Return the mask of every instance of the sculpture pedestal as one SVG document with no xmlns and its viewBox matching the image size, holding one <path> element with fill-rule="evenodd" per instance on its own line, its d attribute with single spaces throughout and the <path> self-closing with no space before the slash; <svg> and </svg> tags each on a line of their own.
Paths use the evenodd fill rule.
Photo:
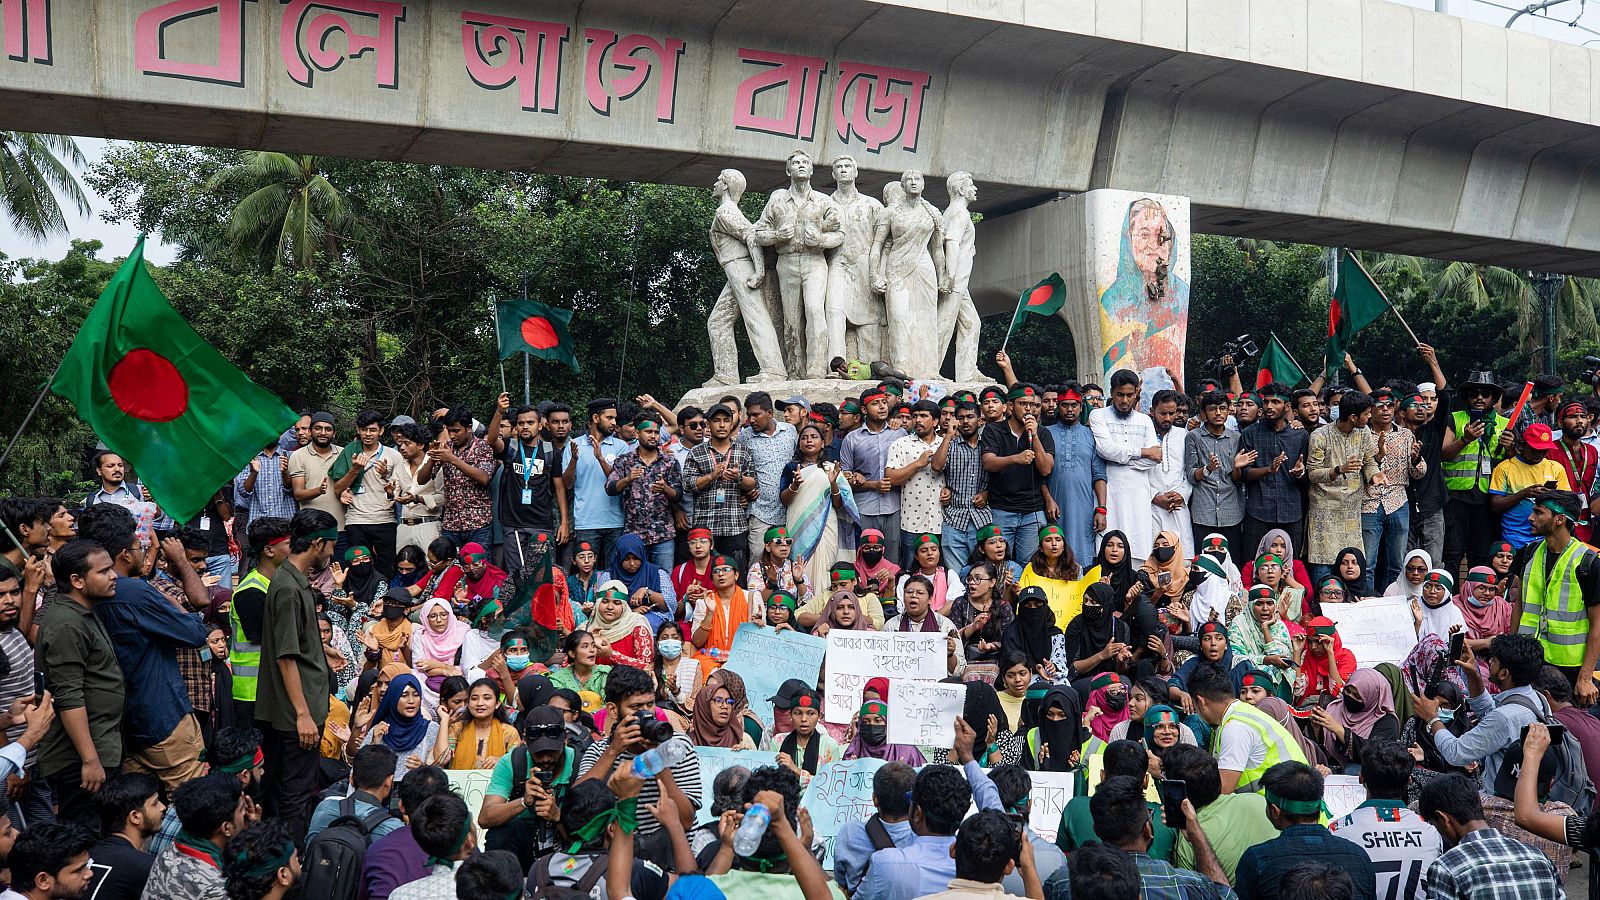
<svg viewBox="0 0 1600 900">
<path fill-rule="evenodd" d="M 873 381 L 823 378 L 825 379 L 800 379 L 697 388 L 686 393 L 673 408 L 677 411 L 692 404 L 704 411 L 726 396 L 734 396 L 742 403 L 746 396 L 757 391 L 767 391 L 775 403 L 797 394 L 803 396 L 811 403 L 826 402 L 838 405 L 848 398 L 858 398 L 863 390 L 877 382 Z M 941 380 L 927 382 L 942 386 L 945 392 L 938 397 L 962 390 L 978 391 L 996 381 L 987 381 L 966 383 Z M 916 381 L 908 401 L 917 400 L 915 387 L 924 382 Z"/>
</svg>

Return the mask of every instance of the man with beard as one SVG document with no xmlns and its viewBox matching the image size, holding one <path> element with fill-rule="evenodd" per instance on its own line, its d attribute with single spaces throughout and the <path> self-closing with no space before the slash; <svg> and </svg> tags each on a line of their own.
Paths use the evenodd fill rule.
<svg viewBox="0 0 1600 900">
<path fill-rule="evenodd" d="M 926 400 L 919 400 L 913 407 L 912 434 L 897 440 L 890 446 L 886 460 L 885 476 L 901 493 L 901 543 L 898 549 L 902 566 L 913 567 L 915 549 L 927 535 L 939 535 L 943 525 L 941 495 L 945 489 L 942 467 L 945 443 L 937 428 L 938 405 Z"/>
<path fill-rule="evenodd" d="M 1061 389 L 1058 385 L 1048 384 L 1041 387 L 1041 424 L 1048 427 L 1058 422 L 1058 412 L 1059 398 Z"/>
<path fill-rule="evenodd" d="M 333 446 L 336 433 L 333 415 L 327 412 L 316 412 L 311 417 L 310 442 L 290 454 L 288 471 L 293 496 L 301 509 L 312 508 L 321 510 L 334 517 L 342 545 L 343 539 L 345 508 L 328 474 L 340 455 L 340 449 Z"/>
<path fill-rule="evenodd" d="M 1305 475 L 1305 459 L 1309 436 L 1305 430 L 1290 427 L 1287 398 L 1291 391 L 1284 384 L 1273 382 L 1259 389 L 1262 405 L 1261 419 L 1241 432 L 1240 450 L 1257 452 L 1254 465 L 1234 470 L 1234 480 L 1251 486 L 1246 490 L 1243 547 L 1248 550 L 1257 546 L 1266 532 L 1278 527 L 1286 532 L 1293 547 L 1303 548 L 1303 500 L 1299 485 Z"/>
<path fill-rule="evenodd" d="M 95 796 L 102 823 L 101 838 L 92 848 L 94 876 L 96 885 L 95 900 L 140 900 L 156 854 L 144 850 L 146 842 L 161 829 L 166 808 L 160 794 L 160 782 L 152 776 L 142 773 L 122 773 L 112 777 Z"/>
<path fill-rule="evenodd" d="M 15 839 L 7 858 L 11 874 L 11 880 L 19 896 L 28 900 L 78 900 L 86 895 L 93 876 L 89 851 L 96 841 L 93 831 L 73 824 L 46 823 L 34 827 Z"/>
<path fill-rule="evenodd" d="M 733 440 L 735 413 L 733 408 L 719 403 L 706 411 L 709 438 L 692 449 L 683 468 L 683 491 L 694 498 L 691 533 L 701 530 L 710 532 L 715 552 L 742 560 L 747 548 L 748 519 L 745 510 L 748 505 L 747 492 L 755 488 L 754 463 L 748 451 Z"/>
<path fill-rule="evenodd" d="M 112 598 L 94 605 L 94 613 L 112 644 L 132 702 L 123 710 L 122 723 L 128 754 L 126 769 L 154 773 L 169 790 L 204 773 L 203 740 L 177 659 L 177 650 L 205 647 L 208 630 L 197 613 L 188 610 L 206 607 L 210 598 L 198 572 L 189 563 L 182 541 L 169 535 L 160 549 L 183 587 L 184 602 L 170 599 L 145 580 L 147 559 L 135 538 L 134 517 L 121 507 L 103 503 L 84 512 L 79 521 L 79 534 L 100 544 L 111 555 L 118 577 Z"/>
<path fill-rule="evenodd" d="M 282 822 L 266 822 L 250 826 L 230 842 L 230 853 L 222 868 L 230 900 L 280 900 L 295 895 L 302 871 L 302 865 L 293 836 Z"/>
<path fill-rule="evenodd" d="M 540 439 L 540 415 L 533 407 L 522 406 L 512 409 L 509 393 L 501 392 L 488 427 L 489 443 L 504 467 L 496 503 L 498 520 L 504 530 L 506 567 L 517 586 L 532 568 L 526 544 L 539 532 L 555 532 L 558 544 L 568 538 L 569 519 L 564 488 L 559 476 L 560 458 L 551 443 Z M 513 436 L 509 440 L 499 437 L 499 422 L 507 416 L 513 421 Z"/>
<path fill-rule="evenodd" d="M 1225 539 L 1236 564 L 1241 551 L 1240 523 L 1243 518 L 1243 496 L 1233 477 L 1233 471 L 1254 461 L 1254 455 L 1239 450 L 1240 434 L 1226 427 L 1230 406 L 1227 396 L 1218 391 L 1202 395 L 1200 402 L 1202 425 L 1186 433 L 1184 449 L 1184 466 L 1187 476 L 1195 484 L 1190 498 L 1190 513 L 1193 532 L 1191 548 L 1199 550 L 1206 534 L 1221 533 Z"/>
<path fill-rule="evenodd" d="M 987 503 L 987 474 L 982 465 L 980 448 L 981 420 L 976 403 L 961 400 L 931 465 L 943 473 L 950 501 L 944 506 L 941 544 L 942 560 L 946 567 L 958 570 L 965 565 L 975 546 L 977 530 L 991 523 L 992 516 Z"/>
<path fill-rule="evenodd" d="M 1047 517 L 1046 483 L 1054 467 L 1054 441 L 1049 432 L 1041 429 L 1038 421 L 1040 391 L 1037 385 L 1019 381 L 1007 393 L 1008 419 L 986 425 L 980 440 L 983 466 L 988 474 L 988 500 L 994 516 L 994 524 L 1000 528 L 1016 560 L 1030 559 L 1038 546 L 1040 529 Z"/>
<path fill-rule="evenodd" d="M 674 558 L 675 523 L 673 513 L 680 489 L 681 471 L 675 457 L 660 450 L 663 426 L 657 413 L 640 413 L 635 420 L 638 442 L 636 448 L 619 456 L 607 483 L 606 491 L 620 497 L 624 514 L 625 532 L 641 537 L 651 562 L 669 572 Z"/>
<path fill-rule="evenodd" d="M 1151 510 L 1154 494 L 1150 472 L 1164 460 L 1162 443 L 1151 417 L 1135 409 L 1140 393 L 1140 379 L 1132 370 L 1120 369 L 1111 376 L 1111 405 L 1091 412 L 1090 423 L 1096 451 L 1106 463 L 1107 491 L 1107 530 L 1121 530 L 1127 538 L 1129 558 L 1137 562 L 1148 556 L 1155 536 L 1155 519 Z"/>
<path fill-rule="evenodd" d="M 1239 395 L 1234 413 L 1237 429 L 1241 434 L 1245 428 L 1259 421 L 1261 410 L 1261 397 L 1256 391 L 1248 391 Z"/>
<path fill-rule="evenodd" d="M 1046 427 L 1055 445 L 1055 463 L 1048 482 L 1049 496 L 1058 509 L 1054 520 L 1060 527 L 1074 556 L 1081 565 L 1095 556 L 1096 534 L 1105 528 L 1107 503 L 1107 482 L 1106 465 L 1095 450 L 1093 433 L 1084 418 L 1081 390 L 1075 381 L 1059 386 L 1056 408 L 1056 421 Z"/>
<path fill-rule="evenodd" d="M 1448 421 L 1440 453 L 1442 470 L 1448 495 L 1445 507 L 1444 557 L 1441 568 L 1457 573 L 1464 557 L 1474 566 L 1487 565 L 1490 557 L 1490 544 L 1497 536 L 1498 519 L 1489 507 L 1489 488 L 1495 464 L 1511 452 L 1512 440 L 1507 421 L 1495 408 L 1502 395 L 1502 390 L 1491 371 L 1473 371 L 1459 389 L 1467 408 L 1453 412 Z"/>
<path fill-rule="evenodd" d="M 1176 390 L 1161 390 L 1152 397 L 1151 418 L 1162 449 L 1162 460 L 1151 470 L 1152 508 L 1156 531 L 1170 531 L 1179 536 L 1190 535 L 1192 528 L 1188 506 L 1193 487 L 1184 474 L 1183 456 L 1186 433 L 1182 423 L 1186 422 L 1186 399 Z"/>
<path fill-rule="evenodd" d="M 255 800 L 263 792 L 264 762 L 261 746 L 262 734 L 256 729 L 248 726 L 223 728 L 217 732 L 208 752 L 212 773 L 224 773 L 236 776 L 245 793 L 247 823 L 261 820 L 261 809 Z M 177 808 L 169 806 L 161 820 L 159 829 L 144 847 L 150 855 L 158 855 L 178 838 L 182 828 Z"/>
<path fill-rule="evenodd" d="M 574 538 L 591 543 L 600 560 L 608 560 L 612 545 L 623 532 L 623 516 L 619 498 L 607 493 L 606 483 L 619 456 L 628 451 L 628 445 L 617 436 L 617 402 L 610 398 L 596 398 L 587 405 L 587 430 L 573 440 L 575 456 L 571 471 L 566 477 L 574 485 Z"/>
</svg>

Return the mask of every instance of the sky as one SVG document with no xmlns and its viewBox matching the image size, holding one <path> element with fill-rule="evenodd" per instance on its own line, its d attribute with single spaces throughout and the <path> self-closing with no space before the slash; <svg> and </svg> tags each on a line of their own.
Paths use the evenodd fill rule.
<svg viewBox="0 0 1600 900">
<path fill-rule="evenodd" d="M 103 259 L 127 255 L 137 238 L 137 231 L 131 225 L 105 222 L 101 216 L 108 205 L 85 184 L 94 211 L 87 217 L 68 212 L 70 234 L 50 238 L 41 243 L 16 233 L 6 221 L 0 218 L 0 251 L 10 257 L 40 257 L 57 260 L 65 256 L 71 237 L 99 239 L 104 244 Z M 1518 20 L 1515 29 L 1536 33 L 1551 39 L 1600 47 L 1600 1 L 1591 6 L 1584 0 L 1561 0 L 1545 12 L 1544 17 L 1525 15 Z M 1441 9 L 1446 13 L 1503 25 L 1513 12 L 1525 5 L 1512 0 L 1389 0 L 1421 9 Z M 174 248 L 161 244 L 158 235 L 151 235 L 146 246 L 146 257 L 159 265 L 170 263 L 175 256 Z M 79 138 L 79 144 L 90 166 L 98 161 L 114 142 L 96 138 Z M 1576 27 L 1567 24 L 1576 19 Z"/>
</svg>

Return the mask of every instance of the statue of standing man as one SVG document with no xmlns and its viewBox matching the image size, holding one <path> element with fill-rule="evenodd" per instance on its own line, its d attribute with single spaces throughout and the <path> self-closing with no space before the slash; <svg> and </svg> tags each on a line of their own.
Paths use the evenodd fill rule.
<svg viewBox="0 0 1600 900">
<path fill-rule="evenodd" d="M 786 156 L 785 165 L 790 187 L 774 191 L 755 226 L 756 240 L 763 246 L 775 247 L 777 255 L 776 268 L 784 318 L 784 344 L 793 350 L 794 367 L 804 378 L 821 378 L 826 375 L 830 358 L 826 298 L 830 273 L 824 251 L 839 247 L 844 240 L 839 207 L 830 197 L 811 188 L 812 162 L 806 151 L 797 149 Z"/>
<path fill-rule="evenodd" d="M 955 381 L 972 382 L 987 380 L 977 367 L 977 343 L 981 323 L 968 288 L 975 255 L 975 230 L 969 207 L 978 197 L 971 173 L 957 171 L 947 177 L 947 186 L 950 202 L 942 217 L 944 254 L 949 286 L 939 301 L 938 319 L 940 360 L 953 338 L 955 342 Z"/>
<path fill-rule="evenodd" d="M 787 378 L 781 350 L 765 299 L 759 289 L 764 276 L 764 261 L 754 227 L 739 208 L 738 202 L 746 187 L 746 178 L 738 170 L 726 169 L 721 171 L 714 185 L 718 206 L 710 231 L 713 250 L 727 277 L 727 282 L 708 316 L 708 326 L 714 372 L 706 387 L 739 384 L 738 359 L 734 331 L 735 323 L 742 317 L 760 371 L 753 381 L 781 381 Z"/>
<path fill-rule="evenodd" d="M 831 198 L 840 210 L 842 241 L 830 256 L 826 303 L 828 327 L 827 353 L 830 360 L 835 357 L 868 361 L 883 360 L 884 305 L 873 292 L 870 267 L 871 251 L 875 229 L 883 213 L 883 205 L 874 197 L 860 192 L 856 185 L 858 171 L 856 161 L 850 155 L 841 155 L 832 162 L 832 171 L 837 188 Z"/>
</svg>

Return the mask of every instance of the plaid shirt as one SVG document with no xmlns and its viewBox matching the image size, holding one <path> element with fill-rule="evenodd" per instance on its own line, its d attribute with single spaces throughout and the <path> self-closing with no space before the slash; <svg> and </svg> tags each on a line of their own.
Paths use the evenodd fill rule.
<svg viewBox="0 0 1600 900">
<path fill-rule="evenodd" d="M 647 465 L 640 460 L 636 451 L 630 451 L 618 457 L 606 482 L 607 493 L 616 493 L 621 499 L 625 531 L 639 535 L 647 545 L 671 541 L 676 536 L 672 515 L 673 501 L 653 490 L 654 483 L 661 480 L 681 491 L 681 472 L 677 461 L 670 452 L 659 452 L 655 462 Z M 642 475 L 619 493 L 617 486 L 621 479 L 642 468 Z"/>
<path fill-rule="evenodd" d="M 441 526 L 444 531 L 470 531 L 490 524 L 492 517 L 492 496 L 489 484 L 480 485 L 457 467 L 449 463 L 435 463 L 435 470 L 443 468 L 445 502 Z M 495 461 L 492 449 L 484 440 L 473 436 L 467 448 L 456 452 L 456 456 L 464 463 L 491 475 L 494 471 Z"/>
<path fill-rule="evenodd" d="M 1427 461 L 1419 458 L 1412 466 L 1412 451 L 1417 439 L 1409 430 L 1398 425 L 1389 431 L 1374 434 L 1372 444 L 1375 451 L 1379 438 L 1383 441 L 1384 455 L 1378 462 L 1379 471 L 1386 477 L 1386 484 L 1379 486 L 1366 485 L 1361 511 L 1365 514 L 1381 512 L 1387 515 L 1396 512 L 1408 502 L 1408 488 L 1412 479 L 1426 475 Z"/>
<path fill-rule="evenodd" d="M 208 663 L 202 658 L 200 649 L 177 648 L 175 652 L 177 664 L 185 686 L 186 692 L 196 713 L 208 715 L 214 711 L 215 689 L 212 671 Z M 165 597 L 185 610 L 189 609 L 187 597 L 182 585 L 165 572 L 157 572 L 150 583 Z"/>
<path fill-rule="evenodd" d="M 293 495 L 290 480 L 284 469 L 283 462 L 289 455 L 279 449 L 273 456 L 262 452 L 255 458 L 260 460 L 260 467 L 253 490 L 246 492 L 244 487 L 252 471 L 248 464 L 236 476 L 233 482 L 235 497 L 239 505 L 249 510 L 249 518 L 253 520 L 268 517 L 292 518 L 298 510 L 298 504 Z"/>
<path fill-rule="evenodd" d="M 951 502 L 944 507 L 944 522 L 954 528 L 975 530 L 992 522 L 992 513 L 988 507 L 974 507 L 972 501 L 975 495 L 987 489 L 988 477 L 982 466 L 980 448 L 969 444 L 962 438 L 953 442 L 947 452 L 944 473 L 946 486 L 951 492 Z"/>
<path fill-rule="evenodd" d="M 726 537 L 746 534 L 748 527 L 747 504 L 738 483 L 745 475 L 756 476 L 753 459 L 747 450 L 735 442 L 726 455 L 718 455 L 712 450 L 710 441 L 704 441 L 690 451 L 683 468 L 683 490 L 694 496 L 694 512 L 690 527 L 707 527 L 715 537 Z M 714 481 L 703 491 L 697 491 L 694 486 L 697 479 L 711 473 L 719 462 L 726 462 L 740 471 L 739 478 L 725 477 Z M 719 491 L 722 495 L 721 503 L 716 501 Z"/>
<path fill-rule="evenodd" d="M 1459 844 L 1438 857 L 1427 870 L 1423 883 L 1429 900 L 1562 900 L 1564 894 L 1553 863 L 1542 853 L 1491 828 L 1484 828 L 1465 835 Z"/>
<path fill-rule="evenodd" d="M 1236 900 L 1237 895 L 1230 886 L 1213 882 L 1195 871 L 1175 867 L 1168 862 L 1150 857 L 1147 853 L 1134 853 L 1134 859 L 1140 874 L 1140 900 Z M 1043 885 L 1046 900 L 1071 900 L 1069 866 L 1064 865 L 1055 871 Z"/>
</svg>

